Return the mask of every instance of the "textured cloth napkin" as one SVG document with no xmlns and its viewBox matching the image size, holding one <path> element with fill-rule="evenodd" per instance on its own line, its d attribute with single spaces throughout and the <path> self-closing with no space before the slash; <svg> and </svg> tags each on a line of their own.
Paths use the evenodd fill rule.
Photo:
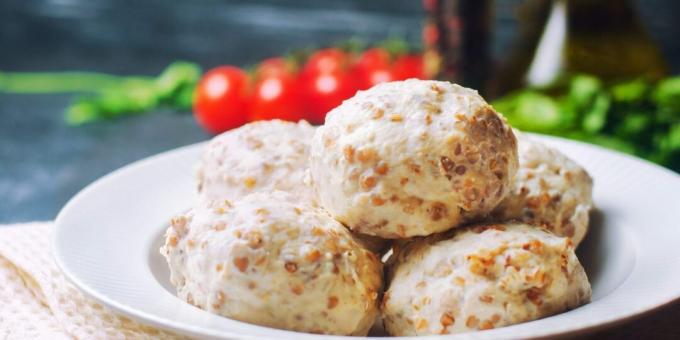
<svg viewBox="0 0 680 340">
<path fill-rule="evenodd" d="M 51 222 L 38 222 L 0 227 L 0 339 L 173 339 L 179 337 L 170 333 L 146 326 L 113 312 L 90 298 L 85 296 L 66 279 L 56 265 L 53 257 L 51 240 L 53 227 Z"/>
</svg>

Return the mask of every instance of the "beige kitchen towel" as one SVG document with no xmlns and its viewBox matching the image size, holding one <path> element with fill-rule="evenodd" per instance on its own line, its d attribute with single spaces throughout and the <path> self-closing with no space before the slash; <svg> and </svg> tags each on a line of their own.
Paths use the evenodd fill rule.
<svg viewBox="0 0 680 340">
<path fill-rule="evenodd" d="M 139 323 L 117 314 L 84 295 L 65 278 L 56 265 L 53 258 L 51 240 L 53 227 L 51 222 L 38 222 L 6 226 L 0 226 L 0 339 L 176 339 L 178 336 Z"/>
</svg>

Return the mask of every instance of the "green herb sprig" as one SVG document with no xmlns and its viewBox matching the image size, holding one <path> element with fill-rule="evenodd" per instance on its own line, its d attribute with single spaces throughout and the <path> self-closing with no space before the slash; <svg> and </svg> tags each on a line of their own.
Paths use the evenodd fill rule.
<svg viewBox="0 0 680 340">
<path fill-rule="evenodd" d="M 60 93 L 80 93 L 65 111 L 65 121 L 70 125 L 78 125 L 98 120 L 118 118 L 123 116 L 140 114 L 156 108 L 164 107 L 183 111 L 191 108 L 193 100 L 193 92 L 201 76 L 201 68 L 195 63 L 179 61 L 170 64 L 158 77 L 133 76 L 120 76 L 91 72 L 50 72 L 44 73 L 22 72 L 0 72 L 0 92 L 31 94 Z"/>
<path fill-rule="evenodd" d="M 563 78 L 551 86 L 544 88 L 526 88 L 509 94 L 492 102 L 493 106 L 506 117 L 513 126 L 521 130 L 550 134 L 597 144 L 642 157 L 680 172 L 680 76 L 670 77 L 655 83 L 642 79 L 606 84 L 592 75 L 579 74 Z"/>
</svg>

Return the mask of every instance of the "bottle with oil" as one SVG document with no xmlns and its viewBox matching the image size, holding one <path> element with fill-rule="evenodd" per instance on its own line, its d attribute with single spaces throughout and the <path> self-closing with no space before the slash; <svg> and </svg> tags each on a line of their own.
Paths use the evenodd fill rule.
<svg viewBox="0 0 680 340">
<path fill-rule="evenodd" d="M 520 56 L 528 59 L 512 62 L 526 65 L 526 72 L 522 78 L 507 83 L 502 90 L 507 91 L 513 87 L 525 85 L 541 86 L 550 84 L 563 74 L 589 73 L 607 81 L 636 78 L 658 79 L 667 73 L 667 68 L 658 48 L 644 28 L 629 0 L 553 0 L 541 34 L 530 57 L 526 53 Z M 510 70 L 506 69 L 500 69 L 499 77 Z"/>
<path fill-rule="evenodd" d="M 491 0 L 425 0 L 423 3 L 428 15 L 423 32 L 424 45 L 425 49 L 424 55 L 426 71 L 436 74 L 438 79 L 446 80 L 483 91 L 491 71 L 490 64 L 489 43 L 490 39 Z"/>
<path fill-rule="evenodd" d="M 656 80 L 666 74 L 667 68 L 658 48 L 644 28 L 629 0 L 521 0 L 515 10 L 519 24 L 518 37 L 512 48 L 495 60 L 490 56 L 494 2 L 489 0 L 428 0 L 424 2 L 428 16 L 424 32 L 426 61 L 430 60 L 430 69 L 436 69 L 438 78 L 456 82 L 479 90 L 491 98 L 523 86 L 541 86 L 550 84 L 564 74 L 587 73 L 597 76 L 606 81 L 642 77 Z"/>
</svg>

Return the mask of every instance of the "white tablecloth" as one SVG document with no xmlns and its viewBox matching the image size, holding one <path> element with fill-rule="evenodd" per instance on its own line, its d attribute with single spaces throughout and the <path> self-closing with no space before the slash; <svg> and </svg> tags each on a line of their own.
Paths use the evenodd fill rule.
<svg viewBox="0 0 680 340">
<path fill-rule="evenodd" d="M 139 323 L 117 314 L 84 295 L 65 278 L 56 265 L 53 258 L 51 240 L 53 227 L 51 222 L 36 222 L 0 227 L 0 339 L 159 339 L 178 338 L 177 336 Z"/>
</svg>

